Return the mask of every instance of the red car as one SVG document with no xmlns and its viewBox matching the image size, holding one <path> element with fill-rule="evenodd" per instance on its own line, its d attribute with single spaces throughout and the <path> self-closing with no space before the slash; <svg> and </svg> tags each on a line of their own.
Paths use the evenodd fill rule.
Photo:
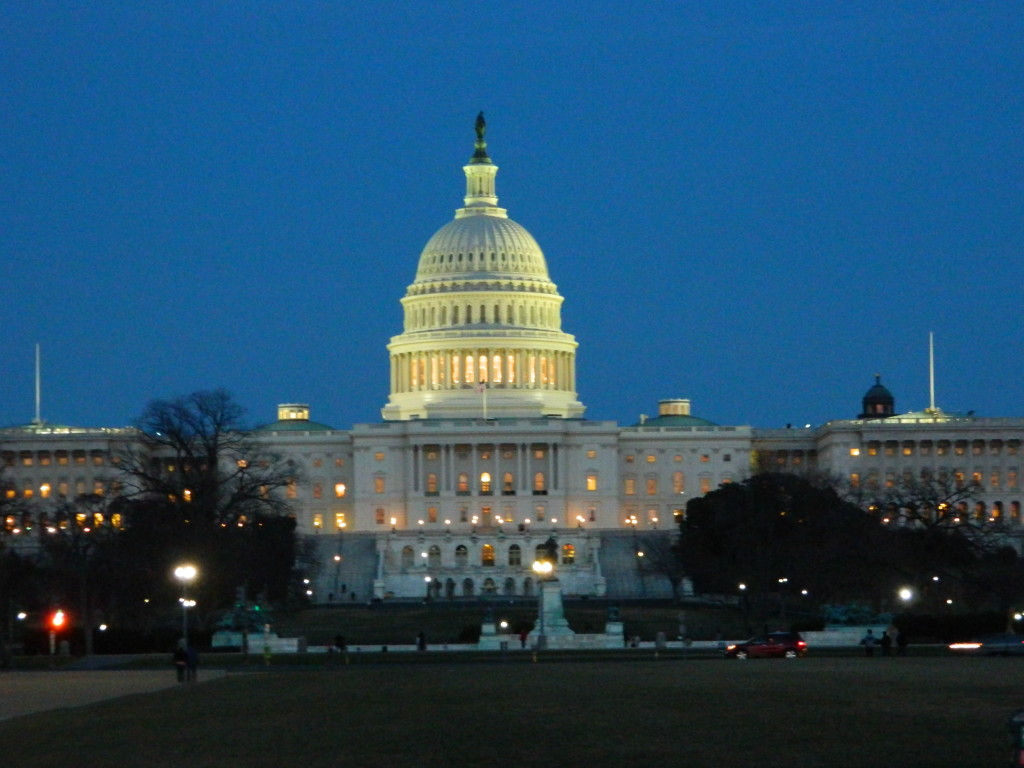
<svg viewBox="0 0 1024 768">
<path fill-rule="evenodd" d="M 724 657 L 740 659 L 768 657 L 795 658 L 804 656 L 807 652 L 807 645 L 798 632 L 773 632 L 757 636 L 741 643 L 727 645 Z"/>
</svg>

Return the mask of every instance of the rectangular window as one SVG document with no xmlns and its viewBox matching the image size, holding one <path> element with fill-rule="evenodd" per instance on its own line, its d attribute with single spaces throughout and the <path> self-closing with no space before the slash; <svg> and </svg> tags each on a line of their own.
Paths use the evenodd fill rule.
<svg viewBox="0 0 1024 768">
<path fill-rule="evenodd" d="M 592 472 L 587 474 L 586 479 L 586 490 L 590 492 L 594 492 L 598 490 L 598 478 L 597 473 Z"/>
<path fill-rule="evenodd" d="M 685 492 L 685 478 L 684 473 L 680 471 L 675 471 L 672 476 L 672 489 L 674 494 L 681 494 Z"/>
<path fill-rule="evenodd" d="M 286 497 L 289 499 L 293 499 L 297 498 L 297 482 L 293 479 L 289 479 L 286 486 Z"/>
<path fill-rule="evenodd" d="M 379 462 L 384 460 L 385 456 L 386 455 L 382 452 L 376 452 L 374 455 L 374 459 Z"/>
<path fill-rule="evenodd" d="M 381 494 L 385 493 L 385 480 L 383 476 L 378 476 L 374 478 L 374 489 L 376 494 Z"/>
<path fill-rule="evenodd" d="M 545 449 L 541 448 L 536 448 L 533 453 L 535 459 L 545 459 Z"/>
<path fill-rule="evenodd" d="M 1018 475 L 1017 470 L 1009 470 L 1007 473 L 1007 487 L 1015 489 L 1018 487 Z"/>
<path fill-rule="evenodd" d="M 318 530 L 322 528 L 323 524 L 323 513 L 313 513 L 313 527 Z"/>
<path fill-rule="evenodd" d="M 993 471 L 990 476 L 990 484 L 993 489 L 997 489 L 1000 487 L 1000 483 L 1001 479 L 998 471 Z"/>
<path fill-rule="evenodd" d="M 346 485 L 343 483 L 336 483 L 334 486 L 334 491 L 336 498 L 343 498 L 346 494 Z"/>
<path fill-rule="evenodd" d="M 849 477 L 851 487 L 856 488 L 860 486 L 860 473 L 851 473 Z"/>
<path fill-rule="evenodd" d="M 382 508 L 377 508 L 375 511 L 375 523 L 378 525 L 384 525 L 386 521 L 385 520 L 385 510 Z"/>
<path fill-rule="evenodd" d="M 438 516 L 438 511 L 437 507 L 429 507 L 427 511 L 427 523 L 436 523 Z"/>
<path fill-rule="evenodd" d="M 658 485 L 657 478 L 650 477 L 646 479 L 646 493 L 650 496 L 657 495 L 657 489 Z"/>
<path fill-rule="evenodd" d="M 39 461 L 41 466 L 49 466 L 51 463 L 51 456 L 47 453 L 39 453 Z"/>
<path fill-rule="evenodd" d="M 700 458 L 701 463 L 706 463 L 710 461 L 710 457 L 709 454 L 702 454 Z"/>
<path fill-rule="evenodd" d="M 596 450 L 591 449 L 586 451 L 586 457 L 590 459 L 596 458 L 597 452 Z"/>
<path fill-rule="evenodd" d="M 538 522 L 544 522 L 546 514 L 546 507 L 539 505 L 535 507 L 535 520 Z"/>
<path fill-rule="evenodd" d="M 636 491 L 636 482 L 635 478 L 628 477 L 624 479 L 624 491 L 625 495 L 635 495 Z"/>
<path fill-rule="evenodd" d="M 635 458 L 633 455 L 627 455 L 624 457 L 625 463 L 633 463 Z"/>
<path fill-rule="evenodd" d="M 856 457 L 860 456 L 860 448 L 858 447 L 852 447 L 854 448 L 850 448 L 849 453 L 851 457 Z"/>
<path fill-rule="evenodd" d="M 341 512 L 334 512 L 335 528 L 339 530 L 346 528 L 347 526 L 346 518 L 345 513 Z"/>
<path fill-rule="evenodd" d="M 711 477 L 702 477 L 700 480 L 700 489 L 702 494 L 710 493 L 711 489 Z"/>
<path fill-rule="evenodd" d="M 656 456 L 652 454 L 648 454 L 647 456 L 646 454 L 646 462 L 649 463 L 655 463 L 656 461 Z"/>
<path fill-rule="evenodd" d="M 314 499 L 321 499 L 323 494 L 323 488 L 322 483 L 314 483 L 312 487 L 312 493 Z"/>
</svg>

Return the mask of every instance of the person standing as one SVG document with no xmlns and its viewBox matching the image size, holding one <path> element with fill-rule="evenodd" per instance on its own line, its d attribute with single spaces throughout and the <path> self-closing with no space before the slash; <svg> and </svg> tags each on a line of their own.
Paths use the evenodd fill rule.
<svg viewBox="0 0 1024 768">
<path fill-rule="evenodd" d="M 177 676 L 178 683 L 184 683 L 186 679 L 187 658 L 187 654 L 185 646 L 185 641 L 181 639 L 175 649 L 172 657 Z"/>
<path fill-rule="evenodd" d="M 892 637 L 888 633 L 888 631 L 883 631 L 880 641 L 881 648 L 883 657 L 891 656 Z"/>
<path fill-rule="evenodd" d="M 873 635 L 873 631 L 869 628 L 859 643 L 864 646 L 866 657 L 873 657 L 874 653 L 874 649 L 878 639 Z"/>
</svg>

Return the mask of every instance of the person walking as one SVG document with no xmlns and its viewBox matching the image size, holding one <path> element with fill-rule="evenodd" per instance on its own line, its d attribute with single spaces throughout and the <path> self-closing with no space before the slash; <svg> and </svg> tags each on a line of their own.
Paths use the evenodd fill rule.
<svg viewBox="0 0 1024 768">
<path fill-rule="evenodd" d="M 892 638 L 888 633 L 889 632 L 884 630 L 880 639 L 880 644 L 883 657 L 891 656 Z"/>
<path fill-rule="evenodd" d="M 198 652 L 194 646 L 189 645 L 186 650 L 186 681 L 193 683 L 197 681 L 197 674 L 199 659 Z"/>
</svg>

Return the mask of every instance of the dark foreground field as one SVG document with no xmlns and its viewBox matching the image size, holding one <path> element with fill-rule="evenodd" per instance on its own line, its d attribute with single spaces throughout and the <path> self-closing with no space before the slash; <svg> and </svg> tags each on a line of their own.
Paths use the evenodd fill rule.
<svg viewBox="0 0 1024 768">
<path fill-rule="evenodd" d="M 540 662 L 357 664 L 326 669 L 235 673 L 219 680 L 0 722 L 3 766 L 193 766 L 375 766 L 436 768 L 566 766 L 872 766 L 972 767 L 1006 765 L 1008 755 L 1005 721 L 1024 701 L 1024 662 L 1015 659 L 894 658 L 810 658 L 792 661 L 654 660 L 607 662 Z"/>
</svg>

